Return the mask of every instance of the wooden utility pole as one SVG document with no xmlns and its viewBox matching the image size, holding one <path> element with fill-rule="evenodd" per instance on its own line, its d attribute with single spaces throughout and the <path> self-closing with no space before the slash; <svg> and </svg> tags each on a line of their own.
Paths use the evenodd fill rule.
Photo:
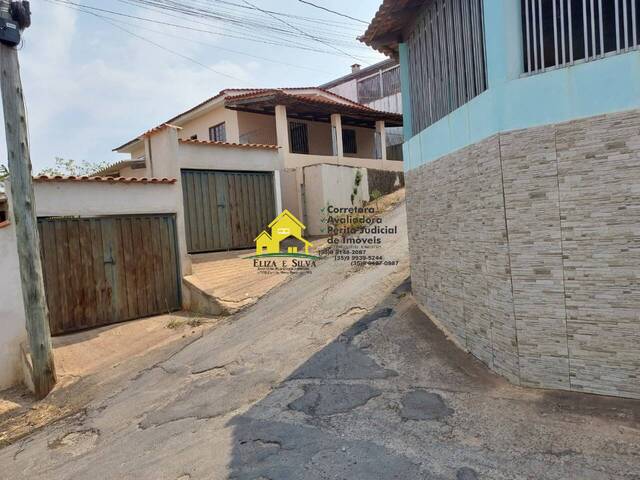
<svg viewBox="0 0 640 480">
<path fill-rule="evenodd" d="M 20 76 L 17 51 L 15 47 L 0 42 L 0 84 L 4 114 L 13 218 L 15 223 L 23 299 L 32 365 L 32 378 L 37 399 L 42 399 L 51 391 L 56 382 L 56 376 L 51 341 L 43 277 L 32 180 L 32 169 L 29 150 L 26 114 Z M 11 20 L 9 9 L 11 1 L 0 0 L 0 16 L 4 19 Z M 30 23 L 22 21 L 20 30 Z"/>
</svg>

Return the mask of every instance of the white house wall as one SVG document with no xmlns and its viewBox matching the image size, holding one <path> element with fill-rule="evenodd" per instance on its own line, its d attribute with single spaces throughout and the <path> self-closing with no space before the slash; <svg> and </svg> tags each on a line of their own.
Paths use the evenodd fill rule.
<svg viewBox="0 0 640 480">
<path fill-rule="evenodd" d="M 35 182 L 34 187 L 37 213 L 38 217 L 51 216 L 70 216 L 89 217 L 109 215 L 146 214 L 163 213 L 175 213 L 177 209 L 178 188 L 176 184 L 153 184 L 90 182 L 48 182 Z"/>
<path fill-rule="evenodd" d="M 367 106 L 376 110 L 395 113 L 402 114 L 402 101 L 400 92 L 395 94 L 385 97 L 366 104 Z"/>
<path fill-rule="evenodd" d="M 304 167 L 305 197 L 305 217 L 307 229 L 306 234 L 313 236 L 326 235 L 326 223 L 322 221 L 327 214 L 326 209 L 323 213 L 321 209 L 329 205 L 348 208 L 355 206 L 360 206 L 369 199 L 367 169 L 359 168 L 323 164 Z M 355 180 L 358 170 L 362 175 L 358 191 L 353 203 L 351 201 L 351 195 L 355 186 Z"/>
<path fill-rule="evenodd" d="M 336 94 L 344 97 L 356 102 L 358 101 L 357 88 L 357 81 L 355 78 L 344 83 L 334 86 L 328 90 Z"/>
<path fill-rule="evenodd" d="M 225 147 L 202 144 L 202 145 L 197 144 L 181 143 L 179 147 L 179 160 L 180 168 L 193 169 L 230 170 L 259 171 L 273 171 L 278 169 L 279 158 L 275 149 L 263 149 L 240 147 Z"/>
<path fill-rule="evenodd" d="M 277 145 L 275 115 L 258 114 L 238 111 L 238 121 L 240 136 L 240 143 L 262 144 L 269 145 Z"/>
<path fill-rule="evenodd" d="M 0 270 L 1 274 L 0 279 L 0 389 L 7 388 L 17 383 L 20 377 L 20 343 L 26 339 L 25 320 L 18 261 L 16 237 L 14 223 L 0 229 Z"/>
</svg>

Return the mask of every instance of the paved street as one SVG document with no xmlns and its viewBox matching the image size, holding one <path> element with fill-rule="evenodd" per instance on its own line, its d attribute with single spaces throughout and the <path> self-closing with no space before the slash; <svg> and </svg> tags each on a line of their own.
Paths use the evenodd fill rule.
<svg viewBox="0 0 640 480">
<path fill-rule="evenodd" d="M 400 236 L 383 244 L 384 256 L 400 260 L 399 265 L 357 268 L 330 259 L 320 263 L 312 274 L 300 276 L 273 290 L 257 304 L 130 380 L 114 384 L 109 395 L 94 400 L 86 410 L 37 432 L 0 451 L 1 477 L 15 479 L 182 479 L 314 479 L 459 479 L 640 479 L 640 401 L 518 388 L 509 384 L 463 352 L 456 350 L 416 307 L 411 299 L 404 209 L 402 205 L 387 216 L 387 224 L 400 226 Z"/>
</svg>

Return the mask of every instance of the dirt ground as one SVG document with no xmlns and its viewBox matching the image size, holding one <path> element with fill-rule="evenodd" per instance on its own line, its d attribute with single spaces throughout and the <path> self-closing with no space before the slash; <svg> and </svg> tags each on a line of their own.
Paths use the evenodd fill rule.
<svg viewBox="0 0 640 480">
<path fill-rule="evenodd" d="M 273 290 L 253 306 L 194 341 L 156 356 L 156 362 L 134 374 L 106 380 L 104 389 L 81 411 L 46 427 L 0 450 L 3 476 L 14 479 L 189 479 L 316 480 L 429 479 L 484 480 L 527 479 L 631 480 L 640 478 L 640 401 L 516 387 L 488 371 L 485 366 L 452 345 L 416 306 L 410 293 L 404 209 L 402 205 L 385 215 L 385 223 L 401 228 L 398 237 L 385 242 L 380 253 L 399 260 L 399 264 L 354 268 L 350 264 L 326 259 L 310 274 L 302 275 Z"/>
</svg>

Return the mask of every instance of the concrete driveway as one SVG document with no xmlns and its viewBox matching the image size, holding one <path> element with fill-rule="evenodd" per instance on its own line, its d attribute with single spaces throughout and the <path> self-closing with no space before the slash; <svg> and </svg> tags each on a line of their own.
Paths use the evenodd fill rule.
<svg viewBox="0 0 640 480">
<path fill-rule="evenodd" d="M 354 268 L 330 259 L 320 263 L 312 274 L 303 275 L 274 290 L 236 318 L 124 382 L 113 384 L 110 393 L 93 401 L 89 407 L 0 451 L 1 478 L 23 479 L 272 479 L 363 479 L 640 479 L 640 402 L 602 397 L 517 388 L 488 372 L 483 365 L 455 349 L 415 306 L 410 296 L 404 207 L 400 207 L 387 216 L 387 224 L 400 226 L 400 236 L 383 244 L 383 254 L 401 260 L 397 266 Z"/>
</svg>

